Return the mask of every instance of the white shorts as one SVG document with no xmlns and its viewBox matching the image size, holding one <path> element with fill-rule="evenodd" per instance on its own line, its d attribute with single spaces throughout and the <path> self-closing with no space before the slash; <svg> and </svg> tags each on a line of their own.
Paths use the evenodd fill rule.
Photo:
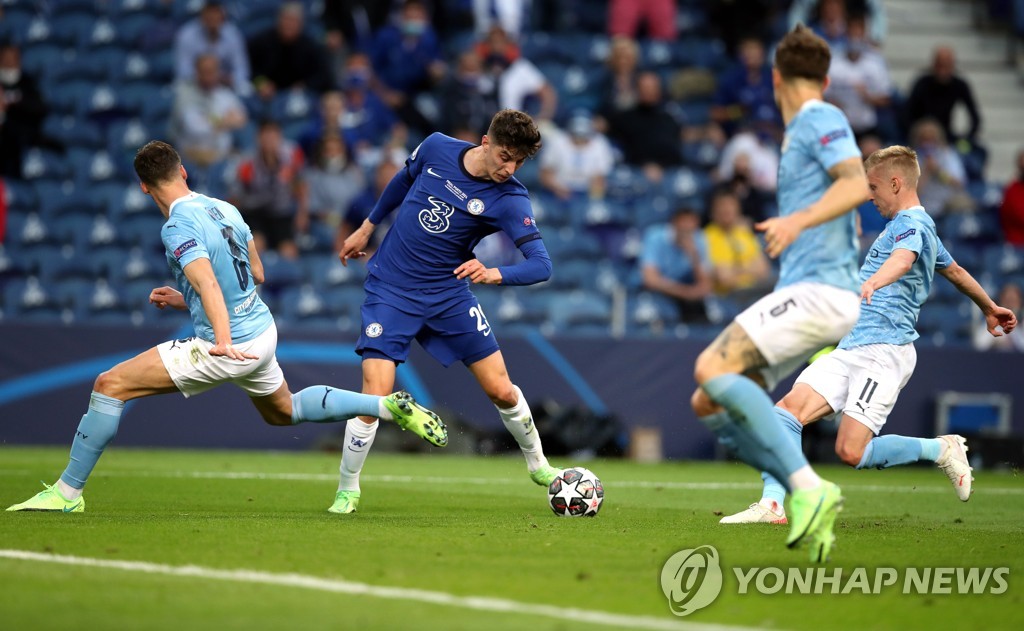
<svg viewBox="0 0 1024 631">
<path fill-rule="evenodd" d="M 835 344 L 851 330 L 859 317 L 861 297 L 855 292 L 819 283 L 797 283 L 779 289 L 760 299 L 737 316 L 734 321 L 741 326 L 770 366 L 761 371 L 768 390 L 773 390 L 780 382 L 805 363 L 810 356 L 827 346 Z"/>
<path fill-rule="evenodd" d="M 838 349 L 818 359 L 804 370 L 797 379 L 797 383 L 805 383 L 824 398 L 834 411 L 840 411 L 864 425 L 877 435 L 886 421 L 894 406 L 900 392 L 908 382 L 916 365 L 916 351 L 912 342 L 904 345 L 874 344 L 845 349 Z"/>
<path fill-rule="evenodd" d="M 156 348 L 172 380 L 185 397 L 196 395 L 224 383 L 235 383 L 251 397 L 266 396 L 276 391 L 284 381 L 283 373 L 276 359 L 277 329 L 272 323 L 264 332 L 251 340 L 234 345 L 237 350 L 256 355 L 260 359 L 240 361 L 229 358 L 209 355 L 209 350 L 215 344 L 196 337 L 168 341 L 160 344 Z"/>
</svg>

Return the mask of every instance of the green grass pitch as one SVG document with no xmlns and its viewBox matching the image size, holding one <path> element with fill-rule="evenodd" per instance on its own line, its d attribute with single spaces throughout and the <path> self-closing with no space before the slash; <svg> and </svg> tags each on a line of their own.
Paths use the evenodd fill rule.
<svg viewBox="0 0 1024 631">
<path fill-rule="evenodd" d="M 545 490 L 530 483 L 521 459 L 374 453 L 364 472 L 361 512 L 347 516 L 327 514 L 336 484 L 338 458 L 332 454 L 113 449 L 106 453 L 89 484 L 85 514 L 0 513 L 0 629 L 454 629 L 713 628 L 717 625 L 787 629 L 1024 629 L 1024 477 L 980 471 L 970 503 L 960 503 L 941 471 L 919 467 L 867 472 L 821 466 L 821 473 L 843 485 L 847 505 L 838 520 L 838 543 L 830 566 L 848 574 L 858 567 L 1009 567 L 1008 588 L 1003 594 L 903 594 L 891 588 L 879 594 L 740 594 L 733 568 L 809 568 L 805 552 L 785 549 L 786 527 L 763 525 L 728 527 L 717 525 L 718 513 L 737 511 L 758 497 L 758 475 L 740 464 L 688 462 L 642 465 L 621 461 L 566 462 L 555 458 L 553 464 L 588 466 L 603 479 L 607 497 L 598 518 L 560 519 L 548 510 Z M 717 548 L 724 568 L 723 592 L 712 604 L 682 619 L 672 615 L 658 581 L 663 563 L 677 551 L 707 544 Z M 66 462 L 67 448 L 0 448 L 0 504 L 20 502 L 56 478 Z M 52 554 L 74 556 L 74 564 L 54 563 Z M 11 551 L 25 551 L 47 556 L 13 559 Z M 154 565 L 110 566 L 108 562 L 141 562 Z M 595 614 L 594 620 L 581 620 L 579 611 Z"/>
</svg>

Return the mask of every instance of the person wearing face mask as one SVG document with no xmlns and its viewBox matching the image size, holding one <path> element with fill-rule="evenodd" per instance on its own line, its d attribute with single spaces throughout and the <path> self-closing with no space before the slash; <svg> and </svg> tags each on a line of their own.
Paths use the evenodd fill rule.
<svg viewBox="0 0 1024 631">
<path fill-rule="evenodd" d="M 416 99 L 443 78 L 446 72 L 437 35 L 430 24 L 427 8 L 420 0 L 407 0 L 402 7 L 398 21 L 380 28 L 370 47 L 370 58 L 379 84 L 375 86 L 379 95 L 399 116 L 408 126 L 428 133 L 432 126 L 416 105 Z"/>
<path fill-rule="evenodd" d="M 16 45 L 8 43 L 0 45 L 0 176 L 19 178 L 21 174 L 22 154 L 27 147 L 38 141 L 41 123 L 46 113 L 46 108 L 34 79 L 22 72 L 20 50 Z"/>
<path fill-rule="evenodd" d="M 361 169 L 349 159 L 347 148 L 342 137 L 335 133 L 329 133 L 321 138 L 313 154 L 316 158 L 306 174 L 306 181 L 308 188 L 308 207 L 312 217 L 335 229 L 341 224 L 343 214 L 366 184 Z"/>
</svg>

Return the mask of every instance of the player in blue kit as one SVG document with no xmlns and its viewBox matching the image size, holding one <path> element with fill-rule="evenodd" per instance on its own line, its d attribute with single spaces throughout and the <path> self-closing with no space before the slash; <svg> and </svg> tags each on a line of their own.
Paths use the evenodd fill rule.
<svg viewBox="0 0 1024 631">
<path fill-rule="evenodd" d="M 919 337 L 914 327 L 923 302 L 928 298 L 936 271 L 981 308 L 990 334 L 997 336 L 1014 331 L 1017 319 L 1011 310 L 996 305 L 975 279 L 952 259 L 936 233 L 934 222 L 921 205 L 916 188 L 921 171 L 914 150 L 897 145 L 872 153 L 865 163 L 873 203 L 889 222 L 871 247 L 860 271 L 861 316 L 853 329 L 840 341 L 837 350 L 816 360 L 801 373 L 791 391 L 777 404 L 776 411 L 784 420 L 794 416 L 802 426 L 842 411 L 835 449 L 841 460 L 855 468 L 887 468 L 924 460 L 935 462 L 950 480 L 960 501 L 968 501 L 972 486 L 971 468 L 966 457 L 966 440 L 955 434 L 926 439 L 896 435 L 878 436 L 900 393 L 910 379 L 917 361 L 913 341 Z M 722 519 L 722 523 L 785 522 L 785 514 L 780 509 L 786 492 L 781 483 L 768 476 L 761 500 L 742 512 Z M 800 446 L 799 430 L 793 440 Z"/>
<path fill-rule="evenodd" d="M 134 164 L 143 192 L 152 197 L 167 220 L 160 232 L 179 291 L 168 287 L 153 289 L 149 301 L 162 309 L 168 307 L 190 311 L 196 336 L 162 343 L 100 374 L 95 382 L 87 413 L 82 417 L 72 445 L 69 463 L 59 480 L 25 502 L 8 507 L 8 511 L 83 512 L 85 505 L 82 489 L 104 449 L 115 436 L 125 403 L 136 398 L 179 391 L 187 398 L 229 381 L 244 389 L 267 424 L 285 426 L 306 422 L 335 422 L 359 413 L 392 420 L 441 447 L 448 442 L 444 427 L 432 412 L 417 405 L 407 393 L 396 393 L 386 397 L 370 396 L 320 385 L 291 394 L 275 356 L 277 333 L 272 314 L 255 289 L 264 280 L 263 268 L 250 231 L 233 205 L 189 191 L 179 155 L 169 144 L 153 140 L 138 151 Z"/>
<path fill-rule="evenodd" d="M 697 359 L 694 374 L 699 387 L 690 400 L 699 419 L 746 463 L 770 473 L 792 491 L 791 528 L 786 544 L 793 548 L 810 541 L 811 561 L 826 561 L 834 539 L 833 525 L 843 499 L 837 485 L 819 478 L 776 417 L 773 403 L 763 388 L 771 388 L 819 349 L 840 340 L 855 324 L 859 310 L 857 287 L 857 244 L 853 210 L 868 198 L 868 188 L 860 155 L 849 125 L 841 111 L 822 100 L 831 58 L 827 43 L 801 24 L 782 39 L 776 50 L 772 73 L 774 94 L 786 126 L 779 169 L 778 196 L 779 215 L 756 226 L 765 233 L 767 254 L 781 257 L 780 277 L 774 291 L 741 313 Z"/>
<path fill-rule="evenodd" d="M 465 364 L 494 404 L 504 424 L 522 449 L 532 481 L 546 487 L 559 472 L 548 464 L 527 403 L 520 389 L 511 382 L 493 330 L 468 284 L 530 285 L 549 279 L 552 266 L 535 221 L 527 189 L 512 174 L 540 148 L 541 136 L 534 122 L 526 113 L 505 109 L 494 116 L 479 146 L 434 133 L 412 152 L 403 169 L 390 181 L 368 218 L 345 242 L 339 255 L 342 262 L 361 257 L 374 228 L 392 211 L 396 219 L 369 264 L 358 351 L 362 358 L 364 394 L 386 393 L 393 387 L 397 365 L 407 359 L 413 339 L 445 367 L 459 361 Z M 375 420 L 365 416 L 348 421 L 340 470 L 340 482 L 331 513 L 350 513 L 356 511 L 360 500 L 359 475 L 378 428 Z M 506 233 L 521 251 L 526 259 L 508 267 L 488 268 L 474 257 L 473 250 L 483 237 L 499 231 Z"/>
</svg>

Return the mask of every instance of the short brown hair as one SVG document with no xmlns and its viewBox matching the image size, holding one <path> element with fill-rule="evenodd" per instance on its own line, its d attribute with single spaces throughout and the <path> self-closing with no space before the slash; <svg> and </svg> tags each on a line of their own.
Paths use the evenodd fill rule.
<svg viewBox="0 0 1024 631">
<path fill-rule="evenodd" d="M 912 148 L 900 145 L 895 145 L 875 151 L 864 162 L 865 172 L 876 168 L 883 167 L 888 171 L 897 170 L 903 175 L 908 186 L 916 188 L 920 175 L 920 168 L 916 152 Z"/>
<path fill-rule="evenodd" d="M 155 186 L 172 181 L 178 175 L 181 162 L 180 156 L 172 146 L 162 141 L 155 140 L 149 142 L 138 150 L 134 159 L 134 168 L 140 180 L 148 186 Z"/>
<path fill-rule="evenodd" d="M 828 43 L 803 24 L 797 24 L 792 30 L 784 36 L 776 48 L 774 64 L 785 81 L 798 78 L 811 80 L 823 83 L 827 77 L 830 65 L 831 55 Z"/>
<path fill-rule="evenodd" d="M 517 159 L 535 156 L 541 145 L 541 135 L 536 124 L 528 114 L 517 110 L 505 109 L 498 112 L 492 119 L 487 132 L 488 139 L 492 144 L 503 147 L 514 153 Z"/>
</svg>

